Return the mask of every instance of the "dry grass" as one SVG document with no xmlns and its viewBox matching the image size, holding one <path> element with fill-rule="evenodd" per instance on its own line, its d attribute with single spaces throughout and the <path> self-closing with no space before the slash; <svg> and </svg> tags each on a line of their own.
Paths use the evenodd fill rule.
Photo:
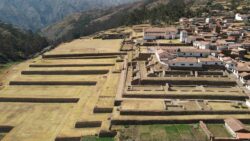
<svg viewBox="0 0 250 141">
<path fill-rule="evenodd" d="M 79 52 L 85 53 L 89 53 L 96 52 L 94 53 L 111 52 L 119 52 L 120 46 L 120 44 L 122 40 L 108 40 L 94 39 L 96 40 L 90 39 L 77 39 L 79 40 L 75 40 L 69 43 L 64 43 L 60 45 L 58 45 L 60 46 L 49 53 L 56 53 L 54 54 L 63 53 L 81 53 Z"/>
<path fill-rule="evenodd" d="M 214 134 L 215 137 L 232 137 L 223 124 L 207 124 L 208 129 L 210 130 L 212 134 Z"/>
<path fill-rule="evenodd" d="M 158 101 L 160 100 L 155 101 L 151 100 L 131 100 L 129 101 L 130 100 L 122 102 L 121 109 L 124 110 L 141 110 L 145 111 L 160 110 L 165 110 L 165 105 L 163 101 Z"/>
<path fill-rule="evenodd" d="M 103 114 L 93 115 L 93 111 L 94 107 L 98 101 L 100 95 L 115 97 L 120 75 L 119 73 L 114 74 L 110 72 L 110 73 L 102 75 L 40 75 L 21 75 L 21 71 L 26 70 L 52 71 L 59 70 L 112 70 L 114 67 L 116 62 L 115 58 L 85 59 L 43 59 L 39 57 L 20 64 L 10 72 L 4 81 L 9 82 L 9 81 L 42 82 L 53 82 L 51 81 L 67 82 L 78 81 L 76 82 L 87 81 L 96 81 L 98 85 L 92 86 L 43 86 L 39 85 L 35 86 L 7 86 L 0 91 L 0 97 L 17 98 L 77 98 L 80 100 L 76 103 L 42 103 L 0 102 L 0 125 L 9 125 L 14 126 L 13 130 L 4 137 L 2 141 L 11 141 L 15 140 L 22 141 L 54 141 L 56 137 L 79 137 L 87 135 L 93 135 L 98 133 L 100 129 L 96 128 L 86 129 L 75 129 L 75 123 L 84 117 L 84 120 L 93 120 L 106 121 L 110 114 Z M 114 52 L 119 52 L 121 40 L 104 40 L 80 39 L 72 42 L 63 44 L 50 52 L 54 54 L 69 53 L 91 53 Z M 114 64 L 107 66 L 93 66 L 47 67 L 29 67 L 30 64 L 54 65 L 61 65 L 74 64 L 78 65 L 91 64 Z M 100 101 L 102 106 L 111 106 L 111 102 L 108 102 L 101 99 Z"/>
</svg>

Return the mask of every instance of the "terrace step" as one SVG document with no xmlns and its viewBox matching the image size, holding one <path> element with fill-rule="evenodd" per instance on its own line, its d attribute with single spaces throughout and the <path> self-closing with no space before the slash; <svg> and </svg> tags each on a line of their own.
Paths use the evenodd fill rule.
<svg viewBox="0 0 250 141">
<path fill-rule="evenodd" d="M 112 113 L 113 109 L 113 107 L 95 107 L 93 112 L 96 113 Z"/>
<path fill-rule="evenodd" d="M 95 81 L 12 81 L 8 84 L 11 85 L 95 85 L 98 83 Z"/>
<path fill-rule="evenodd" d="M 0 102 L 20 102 L 35 103 L 76 103 L 80 100 L 77 98 L 27 98 L 19 97 L 21 98 L 14 97 L 16 98 L 10 97 L 0 97 Z"/>
<path fill-rule="evenodd" d="M 99 64 L 32 64 L 28 66 L 31 67 L 94 67 L 109 66 L 113 66 L 116 64 L 109 63 L 111 64 L 105 63 L 101 64 L 101 63 Z"/>
<path fill-rule="evenodd" d="M 26 75 L 89 75 L 106 74 L 110 71 L 108 70 L 29 70 L 25 71 L 22 71 L 21 74 Z"/>
<path fill-rule="evenodd" d="M 204 111 L 184 111 L 186 110 L 178 111 L 148 111 L 132 110 L 121 110 L 120 113 L 122 115 L 129 115 L 146 116 L 164 116 L 181 115 L 214 115 L 218 114 L 222 115 L 229 114 L 250 114 L 250 111 L 233 110 L 227 110 L 229 111 L 222 110 L 218 110 L 214 111 L 210 110 Z"/>
<path fill-rule="evenodd" d="M 123 96 L 125 98 L 142 98 L 153 99 L 151 98 L 160 99 L 204 99 L 227 100 L 244 100 L 248 98 L 248 96 L 244 95 L 225 95 L 217 94 L 211 95 L 203 93 L 199 94 L 187 94 L 183 95 L 179 94 L 165 94 L 167 93 L 161 94 L 146 94 L 140 93 L 142 94 L 136 93 L 124 93 Z"/>
<path fill-rule="evenodd" d="M 109 53 L 83 53 L 67 54 L 45 54 L 41 57 L 46 58 L 51 58 L 66 57 L 82 57 L 97 56 L 105 56 L 120 55 L 125 55 L 128 53 L 124 52 L 111 52 Z"/>
<path fill-rule="evenodd" d="M 102 121 L 77 121 L 75 125 L 75 128 L 92 128 L 101 127 L 102 123 Z"/>
<path fill-rule="evenodd" d="M 78 136 L 76 137 L 58 137 L 54 140 L 57 141 L 81 141 L 82 137 Z"/>
</svg>

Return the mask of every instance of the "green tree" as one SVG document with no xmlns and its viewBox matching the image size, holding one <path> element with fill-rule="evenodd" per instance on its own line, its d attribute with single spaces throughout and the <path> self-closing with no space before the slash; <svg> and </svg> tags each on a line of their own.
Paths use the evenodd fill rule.
<svg viewBox="0 0 250 141">
<path fill-rule="evenodd" d="M 232 0 L 230 1 L 231 5 L 231 10 L 236 10 L 239 5 L 240 5 L 240 0 Z"/>
</svg>

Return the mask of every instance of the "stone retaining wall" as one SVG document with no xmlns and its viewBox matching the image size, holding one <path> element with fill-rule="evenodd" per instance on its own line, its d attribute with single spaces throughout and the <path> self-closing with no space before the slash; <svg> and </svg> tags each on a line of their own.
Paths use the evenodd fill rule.
<svg viewBox="0 0 250 141">
<path fill-rule="evenodd" d="M 38 103 L 77 103 L 79 100 L 79 98 L 21 98 L 1 97 L 0 100 L 0 102 L 23 102 Z"/>
<path fill-rule="evenodd" d="M 225 100 L 244 100 L 248 98 L 246 95 L 218 95 L 207 95 L 203 93 L 194 95 L 190 94 L 181 95 L 173 94 L 152 94 L 148 95 L 142 94 L 126 94 L 126 93 L 122 95 L 124 96 L 122 97 L 127 98 L 149 98 L 166 99 L 208 99 Z"/>
<path fill-rule="evenodd" d="M 215 137 L 213 141 L 242 141 L 239 139 L 233 138 L 229 138 L 223 137 L 225 138 L 221 137 Z"/>
<path fill-rule="evenodd" d="M 98 83 L 95 81 L 68 81 L 70 82 L 62 81 L 12 81 L 8 84 L 11 85 L 78 85 L 82 86 L 91 85 L 95 85 Z"/>
<path fill-rule="evenodd" d="M 195 124 L 199 122 L 199 121 L 203 121 L 207 123 L 216 124 L 224 124 L 224 120 L 223 116 L 222 118 L 218 117 L 220 118 L 212 119 L 203 118 L 195 119 L 164 119 L 155 119 L 143 120 L 143 117 L 142 120 L 134 119 L 112 119 L 111 122 L 112 125 L 143 125 L 160 124 Z M 250 123 L 250 119 L 240 119 L 243 123 L 248 124 Z"/>
<path fill-rule="evenodd" d="M 192 80 L 192 78 L 189 79 L 191 80 L 159 80 L 147 79 L 141 80 L 141 84 L 144 85 L 165 85 L 167 83 L 175 85 L 218 85 L 231 86 L 235 86 L 236 84 L 236 82 L 231 80 L 224 81 L 214 80 L 216 81 L 208 80 Z"/>
<path fill-rule="evenodd" d="M 7 126 L 3 125 L 1 126 L 0 124 L 0 133 L 7 133 L 11 131 L 14 127 L 12 126 Z"/>
<path fill-rule="evenodd" d="M 32 64 L 28 66 L 31 67 L 92 67 L 107 66 L 113 66 L 116 64 Z"/>
<path fill-rule="evenodd" d="M 184 120 L 177 120 L 179 119 L 174 120 L 170 119 L 172 120 L 142 120 L 130 119 L 126 120 L 120 119 L 122 120 L 116 119 L 112 119 L 111 124 L 114 125 L 142 125 L 159 124 L 193 124 L 197 123 L 202 120 L 202 121 L 206 121 L 208 123 L 224 123 L 224 119 L 198 119 L 188 120 L 190 119 Z"/>
<path fill-rule="evenodd" d="M 178 115 L 211 115 L 215 114 L 215 115 L 232 114 L 250 114 L 250 111 L 231 110 L 226 110 L 212 111 L 214 110 L 208 111 L 191 111 L 187 110 L 177 111 L 144 111 L 128 110 L 121 110 L 120 113 L 120 115 L 130 115 L 147 116 L 161 116 Z"/>
<path fill-rule="evenodd" d="M 165 71 L 166 76 L 167 74 L 172 75 L 191 75 L 191 71 L 176 71 L 172 70 L 174 71 Z"/>
<path fill-rule="evenodd" d="M 101 74 L 99 75 L 106 74 L 110 71 L 108 70 L 54 70 L 48 71 L 44 70 L 40 71 L 36 70 L 38 71 L 33 71 L 30 70 L 26 71 L 22 71 L 21 74 L 26 75 L 94 75 Z"/>
<path fill-rule="evenodd" d="M 77 123 L 76 121 L 75 128 L 90 128 L 101 127 L 102 122 L 100 121 L 78 121 Z"/>
<path fill-rule="evenodd" d="M 200 127 L 204 132 L 209 140 L 213 141 L 214 140 L 214 136 L 209 130 L 206 125 L 203 121 L 200 121 L 199 124 Z"/>
<path fill-rule="evenodd" d="M 76 54 L 78 53 L 74 54 L 45 54 L 41 57 L 46 58 L 51 58 L 66 57 L 84 57 L 99 56 L 105 56 L 120 55 L 125 55 L 128 53 L 124 52 L 116 52 L 114 53 L 80 53 Z"/>
<path fill-rule="evenodd" d="M 113 112 L 113 108 L 107 108 L 99 107 L 95 107 L 93 112 L 96 113 L 112 113 Z"/>
<path fill-rule="evenodd" d="M 54 140 L 57 141 L 81 141 L 82 137 L 58 137 Z"/>
<path fill-rule="evenodd" d="M 223 75 L 223 72 L 219 71 L 198 71 L 198 73 L 197 71 L 198 75 Z"/>
</svg>

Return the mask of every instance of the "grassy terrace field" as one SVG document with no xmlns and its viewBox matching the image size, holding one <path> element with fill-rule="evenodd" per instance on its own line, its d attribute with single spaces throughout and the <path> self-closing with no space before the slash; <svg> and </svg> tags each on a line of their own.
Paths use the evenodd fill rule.
<svg viewBox="0 0 250 141">
<path fill-rule="evenodd" d="M 116 57 L 112 58 L 100 58 L 86 59 L 76 59 L 69 57 L 65 59 L 55 58 L 53 57 L 48 59 L 40 57 L 23 62 L 16 66 L 3 78 L 6 85 L 0 92 L 0 126 L 4 125 L 13 126 L 14 128 L 8 133 L 4 134 L 0 133 L 0 138 L 4 138 L 0 141 L 55 141 L 56 138 L 62 139 L 75 138 L 80 138 L 84 136 L 92 136 L 99 133 L 99 132 L 102 127 L 82 127 L 76 128 L 75 126 L 78 121 L 91 121 L 106 122 L 111 113 L 95 114 L 92 112 L 97 104 L 100 108 L 111 107 L 115 97 L 118 84 L 120 77 L 120 73 L 113 73 L 122 62 L 116 65 Z M 81 39 L 62 44 L 47 54 L 69 54 L 88 53 L 101 54 L 107 52 L 119 52 L 121 40 L 104 40 Z M 91 81 L 96 82 L 95 85 L 88 86 L 84 84 L 76 85 L 72 82 L 89 82 Z M 23 83 L 20 85 L 9 85 L 9 83 L 14 81 Z M 36 72 L 30 74 L 22 73 L 24 70 L 28 72 Z M 99 140 L 95 138 L 90 138 L 87 140 Z M 63 84 L 57 83 L 58 82 L 68 82 Z M 42 82 L 47 85 L 38 84 Z M 71 72 L 71 74 L 65 73 L 63 72 Z M 99 70 L 103 71 L 98 74 Z M 80 70 L 83 74 L 79 74 Z M 108 102 L 104 100 L 108 98 Z M 40 82 L 35 84 L 34 82 Z M 3 69 L 7 67 L 6 65 Z M 58 74 L 54 72 L 59 72 Z"/>
<path fill-rule="evenodd" d="M 177 124 L 159 125 L 155 124 L 157 125 L 140 125 L 136 126 L 132 125 L 128 126 L 125 126 L 113 127 L 118 130 L 119 134 L 118 138 L 123 141 L 124 140 L 146 141 L 183 141 L 187 140 L 198 141 L 207 141 L 205 134 L 202 132 L 198 125 L 199 124 Z"/>
<path fill-rule="evenodd" d="M 21 63 L 9 71 L 3 78 L 4 86 L 0 91 L 0 126 L 10 126 L 14 128 L 8 133 L 0 133 L 0 141 L 68 141 L 72 140 L 91 141 L 114 141 L 119 139 L 122 141 L 128 141 L 132 140 L 137 141 L 207 141 L 207 138 L 200 128 L 197 123 L 202 120 L 222 120 L 226 118 L 233 117 L 240 119 L 249 119 L 248 108 L 244 105 L 239 106 L 237 102 L 242 102 L 245 101 L 245 93 L 237 85 L 234 80 L 227 77 L 211 77 L 207 78 L 203 77 L 148 77 L 145 61 L 138 61 L 138 65 L 142 68 L 139 73 L 134 73 L 130 66 L 124 65 L 131 63 L 133 56 L 131 51 L 127 57 L 126 52 L 120 52 L 120 47 L 122 40 L 79 39 L 68 43 L 63 43 L 53 50 L 44 55 Z M 229 137 L 223 125 L 211 124 L 208 126 L 216 136 L 225 137 Z M 137 74 L 141 75 L 141 80 L 149 82 L 161 81 L 162 83 L 147 84 L 140 83 L 131 84 L 131 82 L 137 79 Z M 191 80 L 208 82 L 210 87 L 204 86 L 193 86 L 196 84 Z M 174 81 L 178 83 L 186 80 L 187 84 L 169 85 L 165 85 L 169 81 Z M 218 87 L 215 83 L 220 81 L 223 86 L 225 81 L 231 83 L 226 87 Z M 139 110 L 148 112 L 148 115 L 136 115 Z M 113 131 L 118 131 L 114 138 L 101 137 L 106 136 L 115 135 Z M 210 99 L 219 100 L 218 96 L 225 101 L 216 102 Z M 227 111 L 234 110 L 232 113 L 220 113 L 223 110 Z M 146 96 L 159 95 L 159 98 L 151 98 Z M 126 114 L 126 110 L 134 112 L 136 114 Z M 210 114 L 206 114 L 211 111 L 217 111 L 218 113 Z M 148 51 L 145 47 L 142 52 Z M 190 110 L 188 114 L 181 110 L 187 111 Z M 191 98 L 195 100 L 182 100 Z M 207 113 L 200 113 L 205 110 Z M 184 96 L 192 96 L 188 98 Z M 226 100 L 232 100 L 236 102 Z"/>
<path fill-rule="evenodd" d="M 213 135 L 214 133 L 214 136 L 219 137 L 232 137 L 228 131 L 226 129 L 224 124 L 207 124 L 208 129 L 210 130 Z"/>
</svg>

